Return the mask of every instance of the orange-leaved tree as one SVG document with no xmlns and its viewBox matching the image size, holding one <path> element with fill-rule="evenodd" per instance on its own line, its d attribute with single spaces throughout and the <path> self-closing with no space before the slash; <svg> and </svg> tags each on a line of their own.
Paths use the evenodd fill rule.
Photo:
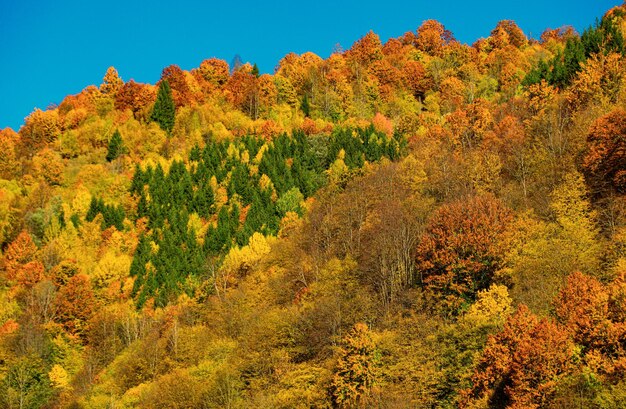
<svg viewBox="0 0 626 409">
<path fill-rule="evenodd" d="M 12 280 L 16 279 L 19 274 L 20 269 L 25 265 L 33 261 L 35 255 L 38 250 L 30 235 L 27 231 L 23 230 L 7 248 L 4 253 L 3 262 L 3 268 L 6 274 L 7 279 Z"/>
<path fill-rule="evenodd" d="M 569 369 L 574 348 L 572 342 L 566 329 L 545 319 L 539 319 L 523 303 L 507 321 L 502 331 L 490 337 L 471 378 L 472 387 L 461 392 L 460 408 L 478 407 L 503 407 L 521 409 L 543 408 L 553 395 L 559 380 Z"/>
<path fill-rule="evenodd" d="M 138 83 L 131 79 L 122 86 L 116 95 L 115 106 L 116 109 L 121 110 L 130 109 L 133 113 L 136 116 L 149 105 L 153 103 L 156 97 L 156 94 L 153 87 L 143 84 Z"/>
<path fill-rule="evenodd" d="M 0 178 L 8 180 L 15 178 L 20 174 L 21 170 L 20 158 L 16 149 L 19 146 L 20 138 L 18 134 L 10 128 L 6 128 L 4 129 L 0 129 Z"/>
<path fill-rule="evenodd" d="M 599 189 L 612 188 L 622 193 L 626 192 L 626 110 L 619 108 L 596 120 L 590 129 L 587 139 L 587 151 L 582 164 L 583 171 L 588 180 Z"/>
<path fill-rule="evenodd" d="M 100 91 L 104 94 L 115 97 L 124 84 L 123 80 L 119 76 L 117 70 L 111 66 L 107 70 L 103 78 L 103 82 L 100 86 Z"/>
<path fill-rule="evenodd" d="M 22 151 L 29 157 L 38 149 L 55 140 L 59 135 L 60 131 L 59 127 L 58 112 L 55 110 L 44 111 L 36 109 L 26 118 L 24 126 L 19 131 Z"/>
<path fill-rule="evenodd" d="M 507 230 L 512 220 L 512 212 L 498 199 L 489 194 L 464 199 L 441 206 L 432 216 L 417 249 L 417 268 L 423 285 L 439 294 L 444 302 L 444 309 L 454 312 L 466 302 L 473 300 L 478 291 L 487 289 L 493 283 L 496 272 L 502 267 L 503 257 L 507 249 Z"/>
<path fill-rule="evenodd" d="M 221 88 L 228 80 L 230 76 L 228 64 L 224 61 L 216 58 L 213 58 L 202 61 L 200 67 L 192 71 L 195 76 L 201 78 L 206 84 L 205 88 L 210 91 Z"/>
<path fill-rule="evenodd" d="M 193 95 L 185 76 L 185 72 L 177 65 L 171 65 L 163 69 L 160 82 L 167 81 L 171 89 L 172 97 L 177 108 L 182 106 L 191 104 L 193 100 Z"/>
<path fill-rule="evenodd" d="M 84 274 L 76 274 L 70 278 L 64 286 L 59 291 L 56 302 L 58 310 L 57 319 L 63 326 L 66 330 L 75 335 L 85 336 L 86 324 L 96 310 L 96 300 L 94 295 L 89 277 Z"/>
<path fill-rule="evenodd" d="M 382 46 L 381 40 L 378 35 L 377 35 L 371 31 L 368 34 L 356 41 L 348 51 L 346 51 L 345 55 L 348 61 L 359 64 L 366 67 L 375 61 L 383 59 Z"/>
<path fill-rule="evenodd" d="M 571 333 L 574 340 L 581 348 L 582 360 L 593 372 L 615 379 L 623 379 L 624 370 L 626 366 L 626 329 L 625 320 L 626 306 L 623 301 L 626 297 L 626 288 L 621 278 L 608 285 L 604 285 L 596 279 L 576 271 L 568 277 L 565 285 L 554 300 L 554 308 L 558 321 Z"/>
<path fill-rule="evenodd" d="M 452 42 L 456 41 L 452 33 L 444 27 L 444 25 L 435 20 L 425 20 L 417 31 L 417 36 L 415 41 L 415 45 L 419 50 L 434 56 L 442 56 L 444 47 Z"/>
<path fill-rule="evenodd" d="M 502 48 L 509 45 L 519 48 L 526 44 L 528 40 L 523 32 L 513 20 L 501 20 L 492 31 L 490 37 L 495 48 Z"/>
</svg>

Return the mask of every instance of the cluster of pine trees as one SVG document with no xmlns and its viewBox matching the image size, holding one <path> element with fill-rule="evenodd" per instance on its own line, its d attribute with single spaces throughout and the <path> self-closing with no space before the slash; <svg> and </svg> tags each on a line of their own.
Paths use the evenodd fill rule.
<svg viewBox="0 0 626 409">
<path fill-rule="evenodd" d="M 180 295 L 185 281 L 189 276 L 207 278 L 207 264 L 217 263 L 234 246 L 245 246 L 255 232 L 268 236 L 277 236 L 281 219 L 291 213 L 302 217 L 304 201 L 326 183 L 330 173 L 335 177 L 341 177 L 362 167 L 365 161 L 376 162 L 382 158 L 395 159 L 399 158 L 406 143 L 399 135 L 392 139 L 371 127 L 363 129 L 337 128 L 329 138 L 315 140 L 300 132 L 290 135 L 282 134 L 268 143 L 250 136 L 233 140 L 216 141 L 209 138 L 203 149 L 193 146 L 186 165 L 183 161 L 173 161 L 166 174 L 159 163 L 154 169 L 149 165 L 145 170 L 137 166 L 131 182 L 130 192 L 137 200 L 136 221 L 145 217 L 150 234 L 141 236 L 130 272 L 131 276 L 136 277 L 133 294 L 139 294 L 138 306 L 143 306 L 147 298 L 154 297 L 157 306 L 163 306 Z M 101 201 L 94 199 L 86 218 L 90 222 L 98 212 L 103 214 L 103 229 L 113 225 L 122 230 L 123 212 L 118 214 L 118 209 L 105 207 Z M 191 214 L 216 222 L 208 226 L 200 247 L 195 229 L 188 226 Z M 216 193 L 220 189 L 225 190 L 226 200 L 216 203 Z M 157 245 L 158 251 L 153 255 L 150 243 Z M 147 272 L 146 263 L 150 262 L 154 269 Z M 245 221 L 241 221 L 241 212 L 245 212 Z M 333 158 L 341 157 L 335 165 Z M 114 219 L 119 214 L 122 220 Z"/>
</svg>

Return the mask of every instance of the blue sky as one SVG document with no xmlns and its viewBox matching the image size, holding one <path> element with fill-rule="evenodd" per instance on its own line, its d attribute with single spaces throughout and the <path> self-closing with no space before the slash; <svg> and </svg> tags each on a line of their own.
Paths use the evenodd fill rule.
<svg viewBox="0 0 626 409">
<path fill-rule="evenodd" d="M 108 66 L 115 66 L 123 79 L 155 83 L 164 67 L 174 63 L 187 70 L 196 67 L 206 58 L 217 57 L 230 62 L 237 53 L 245 61 L 256 62 L 262 72 L 272 72 L 280 59 L 287 53 L 311 51 L 326 58 L 337 44 L 348 49 L 353 42 L 372 29 L 383 41 L 415 29 L 426 19 L 438 19 L 461 41 L 470 44 L 480 37 L 486 37 L 499 20 L 514 19 L 526 34 L 538 38 L 546 27 L 555 28 L 566 24 L 573 25 L 580 33 L 611 7 L 620 4 L 620 0 L 604 0 L 448 1 L 417 0 L 355 1 L 336 2 L 325 0 L 303 2 L 286 0 L 265 2 L 248 0 L 228 1 L 155 1 L 111 0 L 99 2 L 84 0 L 0 0 L 0 129 L 9 126 L 17 130 L 23 123 L 23 119 L 36 107 L 44 109 L 51 103 L 59 103 L 67 94 L 74 94 L 91 84 L 99 85 Z"/>
</svg>

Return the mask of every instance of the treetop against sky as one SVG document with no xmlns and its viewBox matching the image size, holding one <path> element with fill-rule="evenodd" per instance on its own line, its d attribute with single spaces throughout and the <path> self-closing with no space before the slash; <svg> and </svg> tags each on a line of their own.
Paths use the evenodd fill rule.
<svg viewBox="0 0 626 409">
<path fill-rule="evenodd" d="M 163 67 L 176 63 L 184 69 L 196 68 L 205 58 L 216 57 L 231 62 L 237 54 L 245 61 L 256 62 L 262 72 L 271 73 L 281 58 L 289 52 L 302 53 L 308 50 L 326 58 L 338 44 L 345 49 L 372 29 L 383 41 L 416 29 L 426 19 L 440 20 L 461 42 L 472 43 L 479 38 L 486 37 L 499 20 L 513 19 L 529 37 L 538 38 L 543 30 L 569 24 L 581 32 L 611 7 L 619 4 L 617 0 L 571 1 L 560 0 L 548 2 L 536 0 L 522 2 L 480 1 L 476 2 L 456 1 L 441 2 L 397 0 L 384 2 L 362 1 L 333 2 L 326 0 L 303 4 L 285 1 L 259 2 L 244 0 L 237 3 L 192 1 L 174 6 L 171 2 L 157 1 L 126 2 L 113 0 L 104 8 L 99 4 L 74 0 L 51 2 L 33 0 L 16 2 L 0 1 L 0 53 L 5 63 L 0 65 L 0 129 L 9 126 L 17 130 L 23 123 L 23 119 L 36 107 L 44 110 L 49 104 L 58 104 L 66 95 L 76 93 L 91 84 L 99 84 L 108 66 L 115 66 L 124 80 L 134 79 L 139 82 L 156 83 Z"/>
</svg>

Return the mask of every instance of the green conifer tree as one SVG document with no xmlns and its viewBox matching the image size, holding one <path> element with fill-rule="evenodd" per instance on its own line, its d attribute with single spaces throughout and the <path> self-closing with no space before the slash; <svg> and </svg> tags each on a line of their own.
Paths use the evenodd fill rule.
<svg viewBox="0 0 626 409">
<path fill-rule="evenodd" d="M 117 129 L 116 129 L 109 142 L 107 155 L 106 156 L 106 161 L 110 162 L 116 159 L 121 155 L 125 153 L 126 149 L 123 142 L 121 135 Z"/>
<path fill-rule="evenodd" d="M 251 74 L 258 78 L 260 76 L 260 72 L 258 67 L 256 63 L 255 62 L 251 71 Z"/>
<path fill-rule="evenodd" d="M 158 123 L 161 128 L 170 134 L 173 128 L 175 120 L 175 107 L 170 86 L 168 80 L 164 80 L 160 82 L 156 101 L 155 102 L 151 116 L 151 120 Z"/>
<path fill-rule="evenodd" d="M 96 216 L 104 211 L 104 205 L 105 207 L 103 200 L 92 197 L 88 211 L 85 217 L 85 218 L 88 222 L 93 221 Z"/>
<path fill-rule="evenodd" d="M 141 193 L 140 199 L 137 206 L 137 218 L 145 217 L 149 215 L 149 205 L 146 198 L 145 194 Z"/>
<path fill-rule="evenodd" d="M 202 217 L 209 218 L 213 211 L 214 199 L 214 195 L 213 191 L 208 183 L 204 183 L 206 184 L 201 185 L 197 191 L 193 201 L 193 208 L 195 212 Z"/>
<path fill-rule="evenodd" d="M 135 171 L 131 182 L 130 193 L 138 195 L 142 194 L 144 186 L 148 181 L 148 175 L 143 172 L 138 162 L 135 166 Z"/>
<path fill-rule="evenodd" d="M 304 96 L 301 103 L 301 109 L 305 116 L 306 117 L 310 117 L 310 111 L 311 109 L 308 96 L 307 94 L 304 94 Z"/>
</svg>

